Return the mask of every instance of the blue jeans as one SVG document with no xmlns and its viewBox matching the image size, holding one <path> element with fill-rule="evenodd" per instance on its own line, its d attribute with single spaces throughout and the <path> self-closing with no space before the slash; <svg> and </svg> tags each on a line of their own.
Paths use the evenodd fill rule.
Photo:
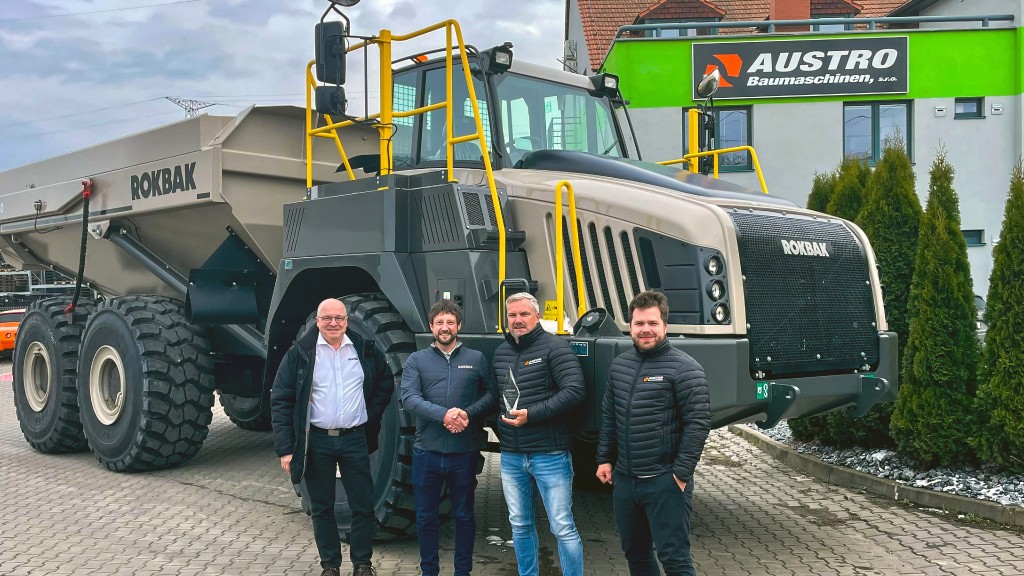
<svg viewBox="0 0 1024 576">
<path fill-rule="evenodd" d="M 563 576 L 583 576 L 583 552 L 582 541 L 575 525 L 572 512 L 572 496 L 573 468 L 568 451 L 552 452 L 520 453 L 502 452 L 501 457 L 501 475 L 503 491 L 509 510 L 509 517 L 520 576 L 538 576 L 538 544 L 534 502 L 535 488 L 539 492 L 548 517 L 551 531 L 557 541 L 558 552 Z"/>
<path fill-rule="evenodd" d="M 480 457 L 479 452 L 443 453 L 413 448 L 412 481 L 416 507 L 417 533 L 421 559 L 420 566 L 423 576 L 437 576 L 439 572 L 439 507 L 443 484 L 448 485 L 455 525 L 455 544 L 454 567 L 456 576 L 469 576 L 472 569 L 472 560 L 476 528 L 474 508 L 477 464 Z"/>
</svg>

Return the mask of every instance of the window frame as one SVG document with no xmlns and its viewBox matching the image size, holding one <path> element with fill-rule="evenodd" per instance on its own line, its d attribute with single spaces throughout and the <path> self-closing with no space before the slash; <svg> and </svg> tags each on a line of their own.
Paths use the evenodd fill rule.
<svg viewBox="0 0 1024 576">
<path fill-rule="evenodd" d="M 963 119 L 983 119 L 986 117 L 984 112 L 985 108 L 984 97 L 963 97 L 954 99 L 954 119 L 960 120 Z M 960 104 L 969 102 L 977 104 L 977 110 L 973 113 L 962 113 L 957 111 L 957 106 Z"/>
<path fill-rule="evenodd" d="M 753 106 L 716 106 L 714 110 L 715 118 L 715 139 L 716 147 L 721 147 L 721 112 L 746 111 L 746 140 L 744 145 L 753 146 Z M 742 165 L 727 165 L 722 163 L 720 157 L 719 168 L 719 173 L 735 173 L 754 172 L 753 161 L 750 152 L 736 152 L 736 154 L 746 153 L 746 162 Z M 682 139 L 683 145 L 681 149 L 685 150 L 688 142 L 688 111 L 694 107 L 683 107 Z"/>
<path fill-rule="evenodd" d="M 811 31 L 825 33 L 837 33 L 854 30 L 854 27 L 852 23 L 847 23 L 842 25 L 844 29 L 840 30 L 822 30 L 820 24 L 813 24 L 811 27 Z M 844 14 L 840 15 L 832 14 L 827 15 L 812 15 L 810 19 L 814 20 L 836 18 L 855 18 L 857 14 Z M 840 26 L 838 25 L 829 25 L 832 26 Z"/>
<path fill-rule="evenodd" d="M 710 28 L 684 28 L 673 29 L 677 34 L 674 36 L 661 34 L 665 29 L 644 30 L 644 36 L 654 38 L 693 38 L 707 36 L 717 36 L 719 33 L 719 27 L 712 27 Z M 712 18 L 676 19 L 656 19 L 646 19 L 641 23 L 646 25 L 669 24 L 712 23 L 722 22 L 722 18 Z"/>
<path fill-rule="evenodd" d="M 872 128 L 870 136 L 872 149 L 870 156 L 866 158 L 869 166 L 874 167 L 880 159 L 884 146 L 884 140 L 881 136 L 881 118 L 880 111 L 883 106 L 903 105 L 905 109 L 905 133 L 902 134 L 908 155 L 913 165 L 914 161 L 913 144 L 913 100 L 891 100 L 887 101 L 848 101 L 843 103 L 843 129 L 842 138 L 843 158 L 849 157 L 846 146 L 847 136 L 847 129 L 846 110 L 851 107 L 870 107 L 871 113 L 870 123 Z"/>
<path fill-rule="evenodd" d="M 986 246 L 985 237 L 985 229 L 960 229 L 965 241 L 967 248 L 974 247 L 979 247 Z"/>
</svg>

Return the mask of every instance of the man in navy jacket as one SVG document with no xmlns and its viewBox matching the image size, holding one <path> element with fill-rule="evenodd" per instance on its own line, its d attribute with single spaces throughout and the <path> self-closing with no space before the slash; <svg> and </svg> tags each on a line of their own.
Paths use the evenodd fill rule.
<svg viewBox="0 0 1024 576">
<path fill-rule="evenodd" d="M 481 457 L 479 449 L 485 440 L 481 422 L 497 408 L 497 392 L 489 365 L 481 352 L 462 345 L 457 338 L 462 318 L 462 309 L 450 300 L 440 300 L 431 307 L 427 317 L 434 340 L 431 347 L 412 353 L 404 365 L 401 396 L 404 408 L 416 416 L 416 439 L 413 451 L 412 472 L 422 576 L 437 576 L 439 572 L 439 507 L 443 484 L 448 485 L 455 525 L 455 546 L 454 567 L 456 576 L 470 576 L 476 529 L 474 507 L 477 467 Z"/>
<path fill-rule="evenodd" d="M 635 348 L 618 356 L 609 368 L 609 378 L 602 405 L 602 415 L 597 454 L 597 477 L 604 483 L 614 483 L 613 503 L 622 546 L 632 576 L 646 576 L 659 574 L 655 558 L 655 549 L 667 576 L 695 575 L 690 553 L 689 526 L 692 508 L 693 476 L 709 432 L 709 393 L 704 371 L 692 357 L 670 345 L 667 339 L 668 298 L 661 292 L 648 291 L 637 295 L 630 304 L 630 332 Z"/>
</svg>

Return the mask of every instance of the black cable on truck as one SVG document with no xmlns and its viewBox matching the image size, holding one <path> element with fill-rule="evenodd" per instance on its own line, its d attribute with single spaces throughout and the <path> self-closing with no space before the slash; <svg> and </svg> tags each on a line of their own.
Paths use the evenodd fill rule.
<svg viewBox="0 0 1024 576">
<path fill-rule="evenodd" d="M 82 230 L 79 265 L 76 277 L 76 281 L 74 293 L 71 301 L 65 309 L 65 314 L 70 314 L 74 312 L 80 295 L 83 280 L 86 257 L 88 232 L 89 206 L 93 188 L 93 183 L 91 179 L 82 180 L 83 190 L 82 188 L 83 205 Z"/>
</svg>

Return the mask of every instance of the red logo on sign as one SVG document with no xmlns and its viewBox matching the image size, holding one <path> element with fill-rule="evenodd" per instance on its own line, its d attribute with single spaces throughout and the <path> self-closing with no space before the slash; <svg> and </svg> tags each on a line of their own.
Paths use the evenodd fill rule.
<svg viewBox="0 0 1024 576">
<path fill-rule="evenodd" d="M 720 87 L 733 87 L 726 78 L 727 76 L 735 78 L 739 76 L 742 69 L 742 61 L 738 54 L 715 54 L 714 57 L 721 63 L 724 68 L 724 72 L 720 81 Z M 714 70 L 720 68 L 718 64 L 707 64 L 704 75 L 710 74 Z"/>
</svg>

